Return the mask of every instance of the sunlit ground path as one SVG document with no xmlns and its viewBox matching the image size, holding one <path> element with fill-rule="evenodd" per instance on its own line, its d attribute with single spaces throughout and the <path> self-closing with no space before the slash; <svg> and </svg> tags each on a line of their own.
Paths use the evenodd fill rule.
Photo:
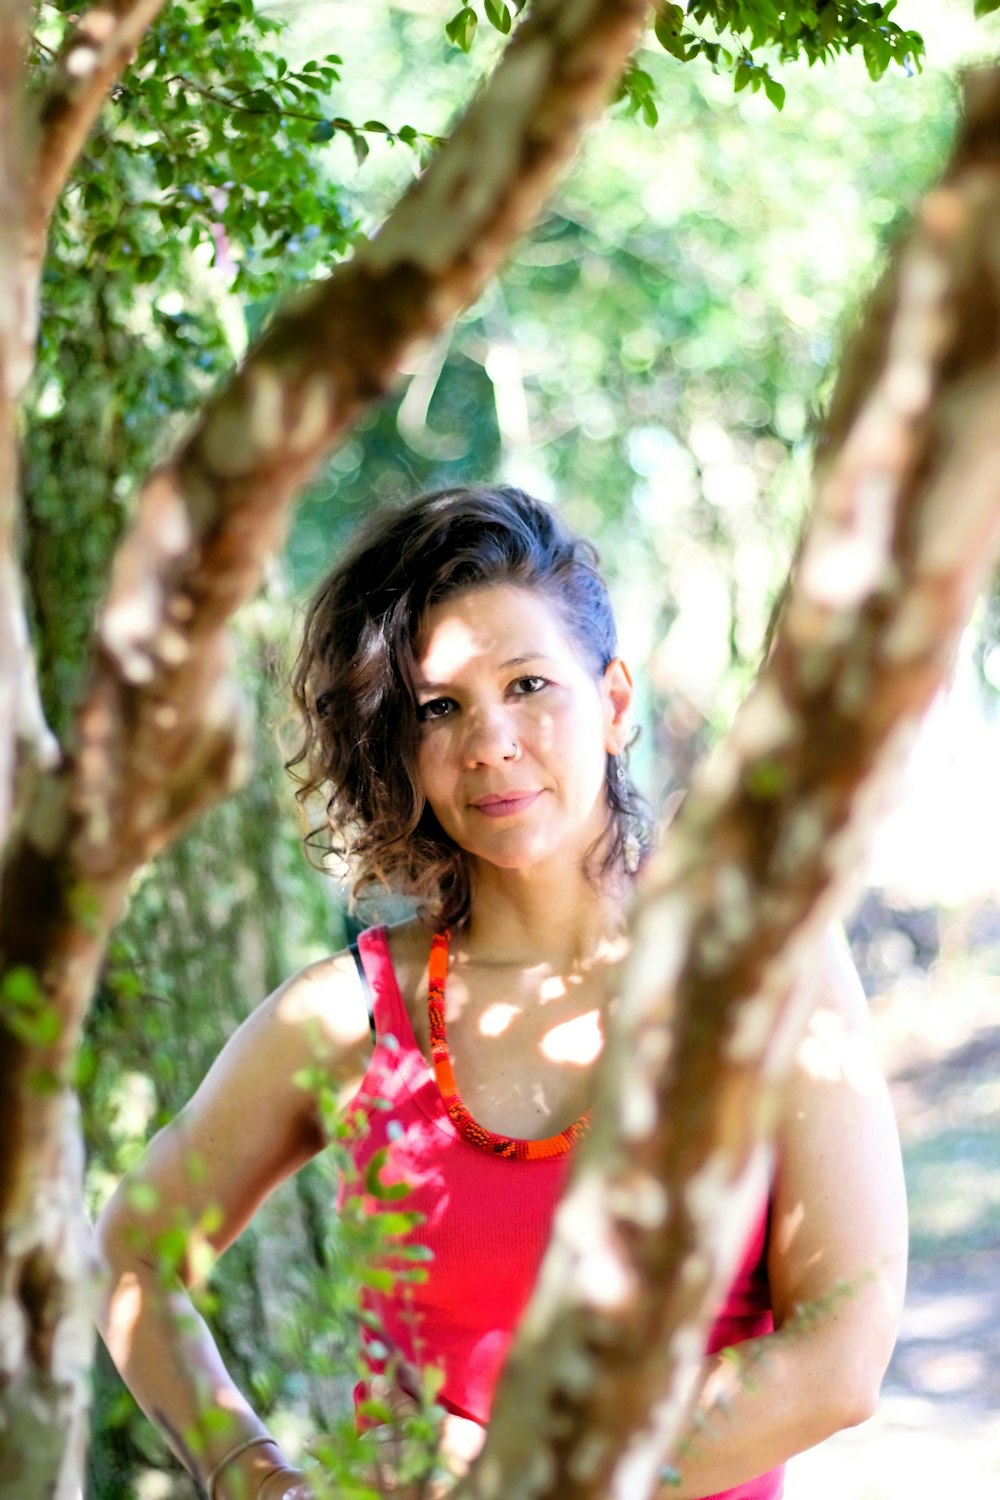
<svg viewBox="0 0 1000 1500">
<path fill-rule="evenodd" d="M 877 1417 L 794 1461 L 789 1471 L 786 1500 L 985 1500 L 1000 1492 L 1000 902 L 982 899 L 932 914 L 925 908 L 939 956 L 930 961 L 904 932 L 887 928 L 875 942 L 874 963 L 902 970 L 893 984 L 873 984 L 872 1017 L 900 1123 L 911 1207 L 912 1245 L 909 1287 L 902 1331 Z"/>
</svg>

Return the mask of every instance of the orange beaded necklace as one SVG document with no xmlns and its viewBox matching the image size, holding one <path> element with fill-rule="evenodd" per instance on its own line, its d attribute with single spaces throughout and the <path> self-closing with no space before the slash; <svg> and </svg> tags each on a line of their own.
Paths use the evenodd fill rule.
<svg viewBox="0 0 1000 1500">
<path fill-rule="evenodd" d="M 558 1134 L 539 1140 L 527 1140 L 498 1134 L 487 1129 L 474 1120 L 461 1099 L 447 1045 L 444 998 L 450 935 L 447 929 L 435 934 L 431 947 L 428 971 L 428 1002 L 431 1055 L 436 1081 L 447 1113 L 461 1136 L 471 1144 L 496 1156 L 518 1160 L 537 1160 L 561 1156 L 586 1134 L 591 1125 L 591 1110 Z"/>
</svg>

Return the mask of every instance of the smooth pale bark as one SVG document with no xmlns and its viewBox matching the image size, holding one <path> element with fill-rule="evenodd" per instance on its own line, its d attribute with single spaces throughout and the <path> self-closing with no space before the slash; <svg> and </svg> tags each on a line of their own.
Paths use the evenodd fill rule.
<svg viewBox="0 0 1000 1500">
<path fill-rule="evenodd" d="M 592 1137 L 580 1151 L 543 1268 L 502 1382 L 484 1452 L 454 1500 L 639 1500 L 650 1493 L 681 1422 L 712 1308 L 731 1272 L 722 1247 L 740 1244 L 754 1206 L 745 1190 L 809 997 L 794 981 L 804 955 L 857 879 L 887 785 L 952 662 L 954 650 L 996 550 L 1000 512 L 1000 75 L 990 70 L 968 80 L 966 120 L 945 182 L 925 199 L 846 359 L 817 462 L 814 507 L 782 623 L 766 668 L 725 741 L 704 765 L 643 884 Z"/>
<path fill-rule="evenodd" d="M 130 876 L 203 807 L 228 791 L 244 770 L 239 707 L 226 667 L 225 622 L 257 587 L 262 568 L 281 540 L 291 499 L 323 455 L 363 409 L 389 387 L 403 357 L 475 296 L 538 208 L 627 59 L 646 13 L 645 0 L 542 0 L 518 29 L 498 70 L 422 179 L 404 197 L 377 237 L 350 262 L 280 315 L 226 388 L 211 401 L 174 457 L 151 476 L 139 499 L 135 524 L 119 551 L 97 631 L 93 669 L 67 762 L 55 772 L 30 781 L 16 810 L 0 877 L 0 971 L 13 972 L 18 1008 L 0 1010 L 0 1484 L 14 1493 L 74 1496 L 84 1432 L 94 1284 L 81 1212 L 79 1137 L 70 1071 L 105 944 Z M 52 183 L 66 172 L 70 126 L 53 146 Z M 86 111 L 76 96 L 76 134 Z M 136 17 L 135 7 L 105 14 Z"/>
</svg>

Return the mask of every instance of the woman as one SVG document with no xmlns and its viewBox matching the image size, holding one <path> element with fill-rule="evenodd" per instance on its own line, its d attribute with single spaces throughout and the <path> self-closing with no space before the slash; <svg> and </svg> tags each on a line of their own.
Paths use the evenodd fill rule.
<svg viewBox="0 0 1000 1500">
<path fill-rule="evenodd" d="M 309 966 L 267 999 L 230 1040 L 190 1104 L 153 1142 L 137 1174 L 158 1208 L 140 1219 L 142 1234 L 214 1211 L 211 1247 L 223 1251 L 272 1189 L 327 1143 L 312 1096 L 295 1082 L 321 1045 L 331 1082 L 368 1124 L 352 1147 L 359 1170 L 384 1150 L 383 1179 L 411 1185 L 406 1207 L 427 1216 L 416 1235 L 434 1252 L 427 1281 L 371 1301 L 382 1322 L 381 1348 L 369 1352 L 373 1383 L 397 1410 L 412 1400 L 421 1364 L 442 1369 L 446 1449 L 460 1462 L 479 1446 L 498 1373 L 536 1270 L 574 1142 L 585 1132 L 613 966 L 623 953 L 625 904 L 645 843 L 639 803 L 624 767 L 632 689 L 593 549 L 567 534 L 550 510 L 513 489 L 443 491 L 377 520 L 320 589 L 309 614 L 294 687 L 305 725 L 300 796 L 325 788 L 331 833 L 353 862 L 356 892 L 378 883 L 417 900 L 413 920 L 363 934 L 358 949 Z M 760 1180 L 760 1217 L 714 1325 L 679 1477 L 663 1494 L 774 1500 L 786 1458 L 871 1413 L 896 1332 L 905 1266 L 905 1211 L 895 1124 L 867 1042 L 865 1006 L 849 961 L 833 941 L 824 956 L 815 1014 L 784 1096 L 771 1175 Z M 233 1384 L 208 1333 L 182 1294 L 158 1296 L 154 1271 L 134 1248 L 138 1222 L 126 1184 L 103 1213 L 99 1235 L 113 1275 L 102 1326 L 112 1354 L 140 1402 L 173 1438 L 209 1499 L 291 1500 L 311 1493 Z M 231 1414 L 228 1430 L 205 1429 L 197 1454 L 181 1436 L 196 1430 L 207 1402 Z M 718 1352 L 739 1341 L 751 1380 Z"/>
</svg>

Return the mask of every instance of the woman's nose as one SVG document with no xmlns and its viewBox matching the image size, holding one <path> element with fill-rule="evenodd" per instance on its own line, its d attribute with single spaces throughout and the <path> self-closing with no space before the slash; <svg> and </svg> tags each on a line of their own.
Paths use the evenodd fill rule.
<svg viewBox="0 0 1000 1500">
<path fill-rule="evenodd" d="M 471 768 L 481 764 L 497 766 L 519 759 L 520 749 L 509 716 L 501 711 L 479 713 L 471 718 L 463 747 L 466 764 Z"/>
</svg>

